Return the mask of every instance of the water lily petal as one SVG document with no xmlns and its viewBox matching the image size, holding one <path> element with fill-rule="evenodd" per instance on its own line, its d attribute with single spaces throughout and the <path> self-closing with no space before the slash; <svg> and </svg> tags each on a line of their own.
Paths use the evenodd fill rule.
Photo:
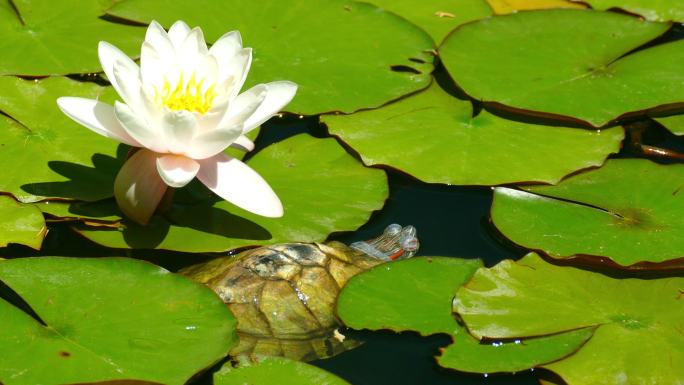
<svg viewBox="0 0 684 385">
<path fill-rule="evenodd" d="M 231 31 L 222 36 L 213 44 L 209 50 L 209 54 L 215 57 L 220 66 L 229 64 L 237 53 L 242 49 L 242 40 L 239 31 Z"/>
<path fill-rule="evenodd" d="M 237 96 L 245 83 L 252 61 L 252 48 L 244 48 L 237 52 L 237 53 L 229 63 L 222 63 L 220 70 L 219 79 L 224 80 L 232 77 L 234 81 L 232 85 L 230 95 L 231 99 Z"/>
<path fill-rule="evenodd" d="M 244 134 L 259 126 L 280 111 L 286 105 L 290 102 L 296 93 L 297 89 L 297 85 L 295 83 L 288 81 L 277 81 L 266 84 L 267 90 L 267 94 L 263 102 L 259 107 L 244 123 Z"/>
<path fill-rule="evenodd" d="M 137 141 L 143 146 L 155 152 L 166 152 L 165 144 L 159 138 L 159 134 L 154 130 L 152 126 L 148 124 L 140 114 L 134 113 L 128 105 L 116 101 L 114 107 L 115 116 L 129 135 Z"/>
<path fill-rule="evenodd" d="M 208 53 L 208 49 L 202 31 L 199 27 L 194 27 L 188 34 L 182 44 L 179 53 L 179 57 L 184 58 L 193 58 L 199 55 L 205 55 Z"/>
<path fill-rule="evenodd" d="M 146 224 L 156 209 L 168 187 L 164 182 L 157 171 L 156 160 L 158 156 L 153 152 L 143 149 L 141 149 L 128 159 L 119 172 L 115 180 L 114 187 L 114 196 L 121 210 L 127 217 L 136 222 L 142 224 Z"/>
<path fill-rule="evenodd" d="M 198 128 L 198 124 L 196 116 L 191 112 L 183 110 L 166 110 L 161 120 L 161 131 L 165 140 L 167 151 L 178 154 L 185 153 L 192 139 L 195 135 Z"/>
<path fill-rule="evenodd" d="M 267 86 L 263 84 L 259 84 L 239 95 L 228 105 L 228 110 L 218 126 L 221 128 L 239 125 L 244 125 L 244 122 L 254 115 L 263 104 L 268 95 L 268 90 Z"/>
<path fill-rule="evenodd" d="M 169 29 L 168 34 L 169 38 L 174 46 L 176 52 L 180 52 L 181 47 L 187 36 L 190 32 L 189 26 L 184 22 L 179 20 L 174 23 Z"/>
<path fill-rule="evenodd" d="M 138 113 L 144 113 L 144 108 L 141 102 L 140 95 L 141 84 L 140 77 L 140 70 L 137 65 L 131 66 L 124 62 L 118 61 L 114 64 L 113 74 L 119 87 L 118 93 L 127 105 L 134 111 Z"/>
<path fill-rule="evenodd" d="M 200 164 L 194 160 L 181 155 L 164 155 L 157 158 L 156 163 L 159 174 L 164 182 L 170 187 L 179 188 L 184 186 L 190 182 L 196 175 L 200 168 Z"/>
<path fill-rule="evenodd" d="M 204 132 L 216 129 L 228 110 L 231 102 L 228 98 L 217 98 L 214 103 L 211 109 L 202 115 L 198 119 L 199 127 L 199 131 Z"/>
<path fill-rule="evenodd" d="M 76 97 L 61 97 L 57 99 L 57 103 L 62 112 L 75 121 L 80 124 L 103 136 L 108 137 L 129 145 L 141 148 L 141 144 L 129 135 L 116 118 L 113 107 L 111 105 L 94 100 Z"/>
<path fill-rule="evenodd" d="M 146 32 L 144 42 L 151 46 L 164 60 L 171 60 L 175 59 L 175 49 L 167 33 L 159 23 L 153 20 L 150 24 Z M 141 56 L 141 67 L 142 65 L 142 54 Z"/>
<path fill-rule="evenodd" d="M 230 147 L 235 148 L 242 151 L 248 152 L 253 150 L 255 146 L 253 142 L 247 137 L 243 135 L 240 135 L 230 146 Z"/>
<path fill-rule="evenodd" d="M 132 72 L 136 72 L 138 67 L 137 64 L 124 53 L 114 46 L 106 42 L 101 41 L 98 46 L 98 54 L 101 65 L 109 81 L 120 96 L 127 102 L 128 102 L 120 90 L 122 86 L 116 78 L 114 74 L 114 68 L 116 63 Z"/>
<path fill-rule="evenodd" d="M 200 161 L 200 170 L 197 175 L 198 179 L 217 195 L 239 207 L 256 214 L 268 217 L 281 217 L 283 213 L 283 207 L 278 197 L 264 179 L 252 169 L 244 163 L 221 152 L 213 157 Z"/>
<path fill-rule="evenodd" d="M 242 125 L 203 132 L 193 138 L 185 153 L 189 157 L 195 159 L 205 159 L 213 156 L 223 151 L 235 141 L 242 133 Z"/>
</svg>

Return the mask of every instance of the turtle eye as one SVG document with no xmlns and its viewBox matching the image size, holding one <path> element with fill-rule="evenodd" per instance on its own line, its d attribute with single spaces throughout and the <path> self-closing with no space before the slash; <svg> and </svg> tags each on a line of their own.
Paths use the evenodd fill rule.
<svg viewBox="0 0 684 385">
<path fill-rule="evenodd" d="M 406 226 L 401 230 L 403 239 L 404 238 L 411 238 L 411 237 L 415 238 L 417 232 L 415 227 L 410 225 L 409 225 L 407 226 Z"/>
<path fill-rule="evenodd" d="M 404 239 L 403 239 L 401 243 L 401 247 L 406 251 L 410 252 L 414 252 L 418 250 L 419 246 L 419 242 L 417 238 L 413 237 L 408 237 Z"/>
<path fill-rule="evenodd" d="M 402 226 L 398 224 L 392 224 L 388 226 L 387 226 L 383 233 L 386 235 L 391 235 L 389 236 L 395 235 L 401 232 L 402 230 Z"/>
</svg>

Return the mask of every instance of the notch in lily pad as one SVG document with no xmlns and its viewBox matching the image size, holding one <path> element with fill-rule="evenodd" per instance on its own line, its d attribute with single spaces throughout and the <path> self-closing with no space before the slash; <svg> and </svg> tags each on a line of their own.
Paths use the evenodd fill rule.
<svg viewBox="0 0 684 385">
<path fill-rule="evenodd" d="M 577 260 L 587 263 L 634 269 L 654 269 L 681 268 L 684 263 L 684 239 L 681 235 L 684 231 L 684 164 L 661 165 L 645 159 L 614 159 L 608 161 L 603 167 L 574 175 L 554 186 L 522 186 L 518 189 L 500 187 L 495 189 L 491 215 L 494 224 L 505 237 L 526 248 L 540 251 L 554 258 L 569 260 Z"/>
</svg>

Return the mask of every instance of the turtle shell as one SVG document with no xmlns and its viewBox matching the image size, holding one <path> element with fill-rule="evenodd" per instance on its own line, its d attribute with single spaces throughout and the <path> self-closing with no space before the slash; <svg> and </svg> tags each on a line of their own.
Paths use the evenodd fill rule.
<svg viewBox="0 0 684 385">
<path fill-rule="evenodd" d="M 341 325 L 335 315 L 336 299 L 341 289 L 349 279 L 358 273 L 383 262 L 338 242 L 322 244 L 287 243 L 247 250 L 236 255 L 215 259 L 200 265 L 194 265 L 180 272 L 185 275 L 212 288 L 228 306 L 237 319 L 241 343 L 233 353 L 245 353 L 286 356 L 299 359 L 318 358 L 332 355 L 344 349 L 344 343 L 331 338 L 334 330 Z"/>
</svg>

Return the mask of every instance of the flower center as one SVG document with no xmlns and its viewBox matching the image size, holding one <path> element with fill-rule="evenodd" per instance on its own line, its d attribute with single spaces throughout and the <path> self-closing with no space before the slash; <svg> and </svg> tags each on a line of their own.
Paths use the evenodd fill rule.
<svg viewBox="0 0 684 385">
<path fill-rule="evenodd" d="M 161 104 L 172 110 L 185 110 L 202 114 L 206 113 L 213 106 L 213 101 L 216 96 L 213 85 L 203 90 L 203 85 L 204 79 L 197 82 L 194 73 L 187 82 L 184 82 L 182 73 L 180 78 L 174 89 L 171 88 L 171 84 L 165 80 L 160 93 L 155 88 L 156 98 Z"/>
</svg>

